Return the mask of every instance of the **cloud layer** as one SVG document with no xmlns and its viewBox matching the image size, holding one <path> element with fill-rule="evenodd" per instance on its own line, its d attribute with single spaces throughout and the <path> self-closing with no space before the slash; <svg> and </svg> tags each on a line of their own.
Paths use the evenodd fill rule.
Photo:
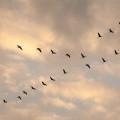
<svg viewBox="0 0 120 120">
<path fill-rule="evenodd" d="M 119 8 L 120 0 L 90 0 L 59 0 L 61 1 L 53 0 L 4 0 L 0 0 L 0 13 L 1 17 L 0 22 L 0 80 L 0 88 L 1 93 L 0 96 L 1 102 L 0 119 L 3 120 L 41 120 L 39 119 L 48 120 L 100 120 L 119 120 L 120 118 L 119 111 L 120 113 L 120 97 L 119 90 L 120 84 L 119 80 L 120 62 L 119 60 L 120 56 L 115 56 L 114 52 L 115 48 L 120 53 L 119 42 L 120 33 L 119 16 Z M 23 101 L 20 101 L 16 98 L 18 95 L 22 96 Z M 43 50 L 41 54 L 35 49 L 39 47 Z M 23 51 L 19 50 L 16 45 L 20 45 L 23 47 Z M 98 38 L 97 34 L 99 31 L 103 36 L 102 38 Z M 87 56 L 85 59 L 81 58 L 81 52 Z M 102 63 L 102 57 L 109 61 L 106 63 Z M 27 91 L 29 95 L 25 96 L 22 92 L 23 90 Z M 91 68 L 90 71 L 84 64 L 90 64 Z M 50 51 L 52 49 L 58 54 L 52 55 Z M 71 59 L 65 56 L 66 52 L 71 55 Z M 6 99 L 9 103 L 3 104 L 2 99 Z M 66 70 L 69 74 L 64 75 L 62 69 Z M 40 83 L 43 81 L 47 84 L 47 88 Z M 110 27 L 114 32 L 113 34 L 108 32 Z M 54 78 L 57 81 L 50 81 L 50 76 Z M 34 86 L 37 90 L 33 91 L 30 86 Z"/>
</svg>

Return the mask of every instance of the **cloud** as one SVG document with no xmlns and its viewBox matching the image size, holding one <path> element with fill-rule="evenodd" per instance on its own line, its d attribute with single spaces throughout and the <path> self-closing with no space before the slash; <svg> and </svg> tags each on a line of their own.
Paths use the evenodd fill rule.
<svg viewBox="0 0 120 120">
<path fill-rule="evenodd" d="M 115 97 L 119 98 L 119 94 L 117 92 L 114 88 L 110 88 L 110 87 L 102 83 L 98 82 L 94 81 L 96 80 L 91 81 L 85 80 L 80 80 L 80 82 L 66 82 L 68 83 L 63 82 L 57 85 L 53 85 L 47 86 L 49 87 L 43 90 L 44 94 L 46 94 L 59 95 L 64 97 L 68 99 L 70 99 L 77 100 L 75 99 L 82 100 L 89 100 L 89 99 L 96 103 L 100 103 L 101 104 L 105 103 L 105 104 L 109 102 L 107 101 L 111 102 L 111 100 L 113 101 Z M 112 97 L 111 95 L 112 93 Z"/>
<path fill-rule="evenodd" d="M 120 105 L 119 98 L 120 98 L 119 91 L 119 77 L 120 79 L 119 70 L 119 56 L 114 56 L 114 50 L 120 51 L 119 46 L 119 5 L 120 1 L 116 0 L 104 1 L 105 0 L 98 1 L 94 0 L 90 1 L 86 0 L 59 0 L 61 1 L 53 0 L 33 0 L 0 0 L 0 12 L 1 16 L 0 23 L 0 77 L 0 89 L 2 93 L 0 97 L 8 100 L 8 104 L 1 104 L 0 119 L 9 120 L 23 119 L 24 120 L 32 119 L 37 120 L 41 119 L 48 120 L 77 120 L 81 119 L 88 120 L 99 120 L 103 119 L 112 120 L 119 120 Z M 16 99 L 16 95 L 21 95 L 23 99 L 21 102 Z M 109 61 L 104 65 L 101 60 L 101 59 L 103 57 Z M 53 56 L 50 52 L 51 49 L 55 50 L 57 54 Z M 91 66 L 91 70 L 87 69 L 85 65 L 88 62 Z M 23 47 L 23 51 L 19 50 L 16 45 L 18 44 Z M 84 59 L 81 58 L 80 53 L 84 53 L 87 57 Z M 36 91 L 32 91 L 30 87 L 32 85 L 38 89 Z M 99 39 L 97 35 L 98 31 L 104 36 Z M 64 55 L 67 53 L 71 54 L 71 59 L 69 59 Z M 41 81 L 47 82 L 47 87 L 41 85 Z M 41 53 L 36 50 L 37 46 L 41 48 L 43 52 Z M 26 96 L 22 94 L 23 89 L 27 91 L 28 95 Z M 68 70 L 68 74 L 64 75 L 62 69 Z M 108 28 L 113 29 L 114 34 L 109 33 Z M 51 75 L 56 81 L 54 82 L 49 79 Z"/>
<path fill-rule="evenodd" d="M 60 106 L 60 108 L 64 108 L 68 110 L 71 110 L 77 107 L 72 103 L 63 101 L 62 99 L 58 98 L 43 98 L 43 103 L 48 105 L 51 104 L 59 108 Z"/>
<path fill-rule="evenodd" d="M 1 115 L 0 116 L 1 120 L 2 119 L 8 120 L 7 119 L 11 120 L 15 119 L 13 120 L 18 119 L 18 120 L 25 119 L 29 119 L 34 120 L 32 119 L 37 120 L 42 119 L 46 120 L 50 119 L 48 120 L 56 120 L 62 118 L 55 114 L 50 113 L 52 114 L 49 115 L 42 111 L 39 107 L 34 104 L 29 105 L 25 108 L 19 104 L 14 104 L 16 103 L 11 102 L 11 104 L 7 106 L 6 104 L 6 107 L 4 109 L 6 110 L 6 114 L 4 113 Z"/>
</svg>

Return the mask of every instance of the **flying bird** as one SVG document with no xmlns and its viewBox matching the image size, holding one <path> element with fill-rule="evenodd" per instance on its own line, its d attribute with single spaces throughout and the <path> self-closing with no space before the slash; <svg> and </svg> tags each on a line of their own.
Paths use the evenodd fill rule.
<svg viewBox="0 0 120 120">
<path fill-rule="evenodd" d="M 108 62 L 103 58 L 102 58 L 103 62 Z"/>
<path fill-rule="evenodd" d="M 114 33 L 110 28 L 109 31 L 109 32 Z"/>
<path fill-rule="evenodd" d="M 115 55 L 116 55 L 120 54 L 115 50 L 114 49 Z"/>
<path fill-rule="evenodd" d="M 98 37 L 102 37 L 100 33 L 98 31 Z"/>
<path fill-rule="evenodd" d="M 53 81 L 54 81 L 56 80 L 51 77 L 49 78 Z"/>
<path fill-rule="evenodd" d="M 64 74 L 69 73 L 65 71 L 65 69 L 63 69 L 63 72 Z"/>
<path fill-rule="evenodd" d="M 37 48 L 38 51 L 42 53 L 42 50 L 39 48 Z"/>
<path fill-rule="evenodd" d="M 7 101 L 3 99 L 3 103 L 7 103 Z"/>
<path fill-rule="evenodd" d="M 83 58 L 87 57 L 81 53 L 82 58 Z"/>
<path fill-rule="evenodd" d="M 23 46 L 17 45 L 17 47 L 21 50 L 23 50 L 22 47 Z"/>
<path fill-rule="evenodd" d="M 18 99 L 22 100 L 21 96 L 17 96 Z"/>
<path fill-rule="evenodd" d="M 70 59 L 70 54 L 67 53 L 66 56 L 68 56 Z"/>
<path fill-rule="evenodd" d="M 27 95 L 27 92 L 25 91 L 22 92 L 26 95 Z"/>
<path fill-rule="evenodd" d="M 52 49 L 51 52 L 52 54 L 56 54 L 56 51 L 55 53 Z"/>
<path fill-rule="evenodd" d="M 45 84 L 42 80 L 42 84 L 45 86 L 47 86 L 47 84 Z"/>
<path fill-rule="evenodd" d="M 32 86 L 30 87 L 34 90 L 35 90 L 37 89 Z"/>
<path fill-rule="evenodd" d="M 91 68 L 89 64 L 86 64 L 86 66 L 90 69 Z"/>
</svg>

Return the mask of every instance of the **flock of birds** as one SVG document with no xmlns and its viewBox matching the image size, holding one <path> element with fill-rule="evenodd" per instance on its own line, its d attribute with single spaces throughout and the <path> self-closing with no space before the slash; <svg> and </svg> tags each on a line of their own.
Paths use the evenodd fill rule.
<svg viewBox="0 0 120 120">
<path fill-rule="evenodd" d="M 23 50 L 22 46 L 18 45 L 16 46 L 21 50 Z M 51 54 L 56 54 L 56 52 L 51 49 Z M 83 58 L 87 57 L 82 53 L 81 52 L 81 57 Z M 41 54 L 42 52 L 41 48 L 37 48 L 37 49 Z M 66 53 L 66 56 L 69 58 L 71 58 L 70 54 Z M 98 31 L 98 37 L 100 37 L 98 38 L 103 37 Z M 116 55 L 120 54 L 116 51 L 118 50 L 114 50 L 115 55 Z M 109 29 L 110 34 L 111 33 L 113 33 L 115 32 L 111 29 Z M 106 58 L 102 58 L 102 60 L 104 63 L 108 61 L 104 59 Z M 63 69 L 63 73 L 65 74 L 69 73 L 65 71 L 67 70 Z M 37 90 L 35 87 L 31 86 L 32 91 L 33 90 Z M 90 69 L 92 67 L 88 64 L 85 65 Z M 22 90 L 23 94 L 27 95 L 28 93 L 25 91 L 23 91 Z M 21 96 L 17 96 L 18 99 L 21 100 L 22 100 L 22 97 Z M 47 86 L 47 84 L 42 81 L 42 85 Z M 3 103 L 7 103 L 7 100 L 3 99 Z M 51 81 L 55 81 L 55 78 L 54 80 L 51 76 L 50 79 Z M 120 22 L 119 23 L 120 25 Z"/>
</svg>

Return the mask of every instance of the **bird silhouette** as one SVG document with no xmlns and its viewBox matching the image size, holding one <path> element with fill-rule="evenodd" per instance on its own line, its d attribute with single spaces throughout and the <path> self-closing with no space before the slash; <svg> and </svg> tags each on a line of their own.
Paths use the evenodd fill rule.
<svg viewBox="0 0 120 120">
<path fill-rule="evenodd" d="M 103 62 L 108 62 L 103 58 L 102 58 Z"/>
<path fill-rule="evenodd" d="M 90 69 L 91 68 L 89 64 L 86 64 L 86 66 Z"/>
<path fill-rule="evenodd" d="M 82 58 L 83 58 L 87 57 L 81 53 Z"/>
<path fill-rule="evenodd" d="M 65 71 L 65 69 L 63 69 L 63 72 L 64 74 L 69 73 Z"/>
<path fill-rule="evenodd" d="M 68 56 L 70 59 L 70 54 L 67 53 L 66 56 Z"/>
<path fill-rule="evenodd" d="M 120 54 L 115 50 L 114 49 L 115 55 L 116 55 Z"/>
<path fill-rule="evenodd" d="M 39 48 L 37 48 L 38 51 L 42 53 L 42 50 Z"/>
<path fill-rule="evenodd" d="M 100 33 L 98 31 L 98 37 L 102 37 Z"/>
<path fill-rule="evenodd" d="M 17 47 L 21 50 L 23 50 L 22 47 L 23 46 L 17 45 Z"/>
<path fill-rule="evenodd" d="M 17 96 L 18 99 L 22 100 L 21 96 Z"/>
<path fill-rule="evenodd" d="M 54 81 L 56 80 L 51 77 L 49 78 L 53 81 Z"/>
<path fill-rule="evenodd" d="M 120 26 L 120 21 L 119 24 Z"/>
<path fill-rule="evenodd" d="M 37 89 L 32 86 L 30 87 L 34 90 L 35 90 Z"/>
<path fill-rule="evenodd" d="M 27 92 L 25 91 L 22 92 L 26 95 L 27 95 Z"/>
<path fill-rule="evenodd" d="M 7 103 L 8 102 L 4 99 L 3 98 L 3 103 Z"/>
<path fill-rule="evenodd" d="M 56 51 L 55 53 L 52 49 L 51 52 L 52 54 L 56 54 Z"/>
<path fill-rule="evenodd" d="M 45 84 L 42 80 L 42 85 L 47 86 L 47 84 Z"/>
<path fill-rule="evenodd" d="M 109 32 L 114 33 L 110 28 L 109 31 Z"/>
</svg>

